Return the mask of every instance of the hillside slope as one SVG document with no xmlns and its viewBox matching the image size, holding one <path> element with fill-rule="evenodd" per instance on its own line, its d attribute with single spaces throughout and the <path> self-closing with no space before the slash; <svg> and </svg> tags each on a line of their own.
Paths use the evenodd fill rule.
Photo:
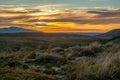
<svg viewBox="0 0 120 80">
<path fill-rule="evenodd" d="M 106 37 L 110 38 L 119 37 L 120 35 L 120 29 L 114 29 L 116 30 L 112 30 L 106 33 L 102 33 L 104 34 L 99 35 L 99 37 Z"/>
</svg>

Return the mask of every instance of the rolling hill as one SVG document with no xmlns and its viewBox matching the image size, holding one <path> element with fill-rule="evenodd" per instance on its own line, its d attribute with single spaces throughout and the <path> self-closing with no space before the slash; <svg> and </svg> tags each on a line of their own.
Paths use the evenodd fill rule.
<svg viewBox="0 0 120 80">
<path fill-rule="evenodd" d="M 112 30 L 106 33 L 104 33 L 98 36 L 99 37 L 105 37 L 109 38 L 120 37 L 120 29 L 114 29 L 116 30 Z"/>
</svg>

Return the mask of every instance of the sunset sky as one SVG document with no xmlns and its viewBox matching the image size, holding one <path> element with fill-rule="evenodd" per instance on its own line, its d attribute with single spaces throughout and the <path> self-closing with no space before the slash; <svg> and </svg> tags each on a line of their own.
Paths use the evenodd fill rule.
<svg viewBox="0 0 120 80">
<path fill-rule="evenodd" d="M 113 29 L 117 29 L 120 28 L 120 0 L 0 0 L 0 28 L 14 26 L 18 27 L 31 29 L 40 31 L 45 32 L 105 32 Z"/>
</svg>

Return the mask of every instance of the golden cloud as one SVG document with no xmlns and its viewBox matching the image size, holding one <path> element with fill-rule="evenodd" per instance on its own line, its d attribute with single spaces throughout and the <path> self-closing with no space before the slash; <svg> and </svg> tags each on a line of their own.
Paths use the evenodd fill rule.
<svg viewBox="0 0 120 80">
<path fill-rule="evenodd" d="M 104 9 L 92 10 L 82 9 L 64 10 L 59 10 L 55 9 L 51 10 L 52 9 L 48 10 L 32 9 L 28 9 L 20 7 L 21 8 L 0 8 L 0 27 L 6 27 L 11 26 L 11 25 L 20 27 L 36 29 L 41 31 L 48 32 L 71 32 L 88 31 L 97 31 L 102 32 L 113 29 L 118 28 L 120 28 L 120 22 L 119 24 L 120 18 L 120 9 Z M 46 7 L 45 5 L 44 7 Z"/>
</svg>

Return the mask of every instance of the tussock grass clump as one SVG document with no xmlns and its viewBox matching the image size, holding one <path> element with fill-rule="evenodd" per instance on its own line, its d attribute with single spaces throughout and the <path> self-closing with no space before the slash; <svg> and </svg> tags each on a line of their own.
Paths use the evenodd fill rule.
<svg viewBox="0 0 120 80">
<path fill-rule="evenodd" d="M 97 42 L 93 42 L 95 43 L 91 43 L 87 48 L 89 49 L 95 53 L 97 53 L 103 51 L 103 49 L 102 44 L 101 44 Z"/>
<path fill-rule="evenodd" d="M 92 56 L 90 57 L 95 56 L 95 54 L 92 50 L 86 49 L 85 49 L 81 51 L 79 55 L 80 56 Z"/>
<path fill-rule="evenodd" d="M 93 56 L 93 57 L 98 55 L 99 52 L 100 54 L 103 50 L 103 48 L 102 44 L 98 43 L 99 42 L 95 42 L 90 44 L 89 45 L 82 49 L 81 53 L 80 51 L 80 56 Z"/>
<path fill-rule="evenodd" d="M 10 69 L 4 68 L 0 68 L 0 79 L 3 80 L 55 80 L 57 79 L 53 76 L 42 73 L 33 72 L 29 71 L 30 72 L 26 71 L 25 71 L 17 69 Z"/>
<path fill-rule="evenodd" d="M 10 60 L 12 61 L 8 61 L 6 64 L 6 66 L 7 66 L 11 68 L 17 68 L 24 69 L 28 69 L 30 67 L 28 65 L 21 62 L 14 60 Z"/>
<path fill-rule="evenodd" d="M 35 61 L 38 63 L 45 63 L 43 64 L 48 63 L 59 64 L 57 63 L 61 64 L 65 62 L 63 61 L 64 59 L 61 55 L 53 53 L 38 53 L 37 52 Z"/>
<path fill-rule="evenodd" d="M 114 44 L 110 42 L 109 42 L 104 45 L 107 47 L 112 47 Z"/>
<path fill-rule="evenodd" d="M 79 46 L 78 45 L 70 47 L 69 47 L 64 50 L 67 52 L 78 52 L 82 50 L 83 49 Z"/>
<path fill-rule="evenodd" d="M 65 50 L 63 48 L 59 47 L 54 47 L 56 48 L 52 48 L 51 51 L 51 52 L 60 53 L 58 52 L 63 52 Z"/>
<path fill-rule="evenodd" d="M 120 47 L 119 49 L 117 44 L 116 46 L 117 48 L 113 50 L 111 50 L 111 53 L 105 53 L 105 51 L 103 55 L 102 53 L 99 57 L 96 57 L 98 58 L 92 57 L 93 58 L 92 60 L 88 60 L 83 62 L 79 62 L 75 64 L 71 64 L 70 68 L 68 65 L 66 73 L 67 72 L 68 72 L 66 76 L 66 80 L 119 80 L 120 78 L 120 64 L 119 66 L 120 62 L 120 49 L 119 51 Z"/>
<path fill-rule="evenodd" d="M 26 57 L 28 59 L 35 59 L 36 57 L 36 56 L 35 52 L 31 52 L 33 53 L 29 53 Z"/>
</svg>

